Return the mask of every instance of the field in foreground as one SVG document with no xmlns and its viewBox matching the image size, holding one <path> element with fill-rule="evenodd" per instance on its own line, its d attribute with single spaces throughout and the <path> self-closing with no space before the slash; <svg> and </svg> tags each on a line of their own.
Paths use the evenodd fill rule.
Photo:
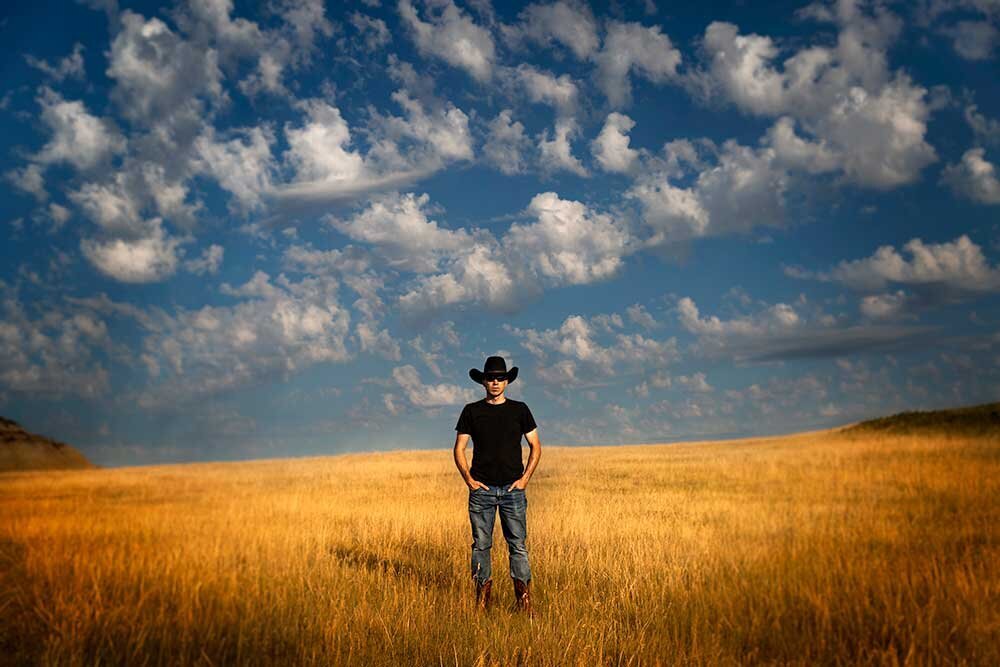
<svg viewBox="0 0 1000 667">
<path fill-rule="evenodd" d="M 529 547 L 537 618 L 513 616 L 505 549 L 498 525 L 494 543 L 494 577 L 502 605 L 483 618 L 472 613 L 466 489 L 450 461 L 450 450 L 349 455 L 339 457 L 0 475 L 0 655 L 28 664 L 187 664 L 530 665 L 791 663 L 796 664 L 1000 664 L 1000 439 L 824 433 L 727 442 L 600 448 L 546 448 L 528 491 Z"/>
</svg>

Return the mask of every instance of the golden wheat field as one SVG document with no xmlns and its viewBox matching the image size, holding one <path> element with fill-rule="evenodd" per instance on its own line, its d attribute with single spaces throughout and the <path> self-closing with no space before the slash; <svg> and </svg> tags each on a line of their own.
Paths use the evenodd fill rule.
<svg viewBox="0 0 1000 667">
<path fill-rule="evenodd" d="M 497 525 L 494 546 L 495 607 L 484 615 L 474 614 L 466 488 L 454 468 L 450 448 L 314 458 L 0 475 L 0 655 L 13 664 L 92 665 L 451 665 L 1000 664 L 1000 443 L 995 439 L 865 436 L 821 433 L 714 443 L 577 448 L 545 446 L 540 466 L 527 490 L 534 619 L 514 614 L 504 543 Z"/>
</svg>

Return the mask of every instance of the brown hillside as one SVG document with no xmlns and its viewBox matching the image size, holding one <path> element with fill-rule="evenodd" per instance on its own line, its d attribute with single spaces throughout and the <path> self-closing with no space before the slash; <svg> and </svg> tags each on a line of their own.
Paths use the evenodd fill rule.
<svg viewBox="0 0 1000 667">
<path fill-rule="evenodd" d="M 95 468 L 79 451 L 68 445 L 27 431 L 13 421 L 0 416 L 0 472 L 41 470 Z"/>
</svg>

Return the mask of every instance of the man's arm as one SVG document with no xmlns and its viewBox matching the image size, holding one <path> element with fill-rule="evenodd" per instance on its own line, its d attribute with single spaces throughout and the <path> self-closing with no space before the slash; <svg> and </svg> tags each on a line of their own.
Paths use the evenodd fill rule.
<svg viewBox="0 0 1000 667">
<path fill-rule="evenodd" d="M 488 489 L 488 486 L 472 478 L 468 462 L 465 454 L 467 445 L 470 439 L 470 434 L 457 433 L 453 452 L 455 463 L 467 486 L 472 490 L 479 488 Z"/>
<path fill-rule="evenodd" d="M 524 436 L 528 442 L 530 449 L 529 458 L 522 477 L 515 481 L 508 490 L 512 490 L 515 488 L 525 489 L 539 461 L 541 453 L 541 445 L 536 428 L 531 431 Z"/>
</svg>

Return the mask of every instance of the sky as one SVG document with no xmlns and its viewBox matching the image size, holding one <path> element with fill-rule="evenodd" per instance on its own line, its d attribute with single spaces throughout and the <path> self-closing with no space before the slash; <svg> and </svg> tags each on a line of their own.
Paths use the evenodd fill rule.
<svg viewBox="0 0 1000 667">
<path fill-rule="evenodd" d="M 528 402 L 546 444 L 589 445 L 728 438 L 826 428 L 888 413 L 1000 401 L 1000 1 L 924 0 L 909 2 L 583 2 L 208 0 L 160 4 L 111 0 L 31 1 L 0 7 L 0 254 L 0 413 L 33 431 L 71 443 L 98 465 L 115 466 L 451 447 L 460 408 L 485 394 L 467 375 L 495 353 L 520 370 L 507 396 Z"/>
</svg>

